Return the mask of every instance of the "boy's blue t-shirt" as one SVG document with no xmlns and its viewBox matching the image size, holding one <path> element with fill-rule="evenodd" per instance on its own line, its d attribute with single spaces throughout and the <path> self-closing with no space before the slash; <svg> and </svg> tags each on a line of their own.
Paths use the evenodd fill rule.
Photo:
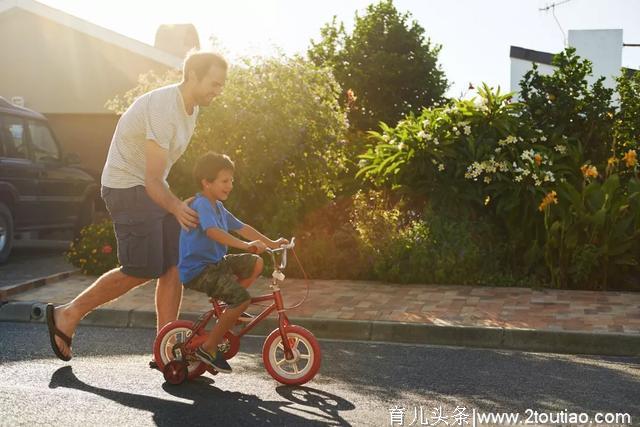
<svg viewBox="0 0 640 427">
<path fill-rule="evenodd" d="M 227 254 L 227 247 L 207 237 L 206 232 L 207 228 L 218 228 L 227 232 L 240 229 L 245 225 L 236 218 L 226 209 L 221 201 L 216 201 L 215 208 L 206 197 L 198 193 L 195 199 L 191 204 L 191 208 L 197 212 L 199 217 L 199 225 L 188 231 L 182 230 L 180 235 L 179 250 L 180 256 L 178 266 L 181 283 L 187 283 L 196 277 L 207 265 L 218 263 Z"/>
</svg>

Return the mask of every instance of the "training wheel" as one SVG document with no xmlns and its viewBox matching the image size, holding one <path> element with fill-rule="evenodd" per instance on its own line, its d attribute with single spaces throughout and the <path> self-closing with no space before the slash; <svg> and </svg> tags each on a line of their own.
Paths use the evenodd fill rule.
<svg viewBox="0 0 640 427">
<path fill-rule="evenodd" d="M 186 365 L 183 361 L 174 360 L 165 365 L 163 371 L 164 377 L 167 382 L 174 385 L 178 385 L 182 383 L 187 379 L 188 375 L 188 370 Z"/>
</svg>

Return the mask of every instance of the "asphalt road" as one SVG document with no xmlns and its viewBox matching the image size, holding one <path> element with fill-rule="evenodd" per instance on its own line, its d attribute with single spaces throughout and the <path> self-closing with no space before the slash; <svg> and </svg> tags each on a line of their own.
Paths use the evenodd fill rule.
<svg viewBox="0 0 640 427">
<path fill-rule="evenodd" d="M 303 387 L 283 387 L 269 377 L 262 365 L 260 354 L 263 338 L 251 337 L 243 338 L 241 351 L 231 362 L 235 372 L 230 375 L 205 376 L 180 386 L 166 385 L 161 374 L 146 367 L 154 334 L 152 330 L 80 327 L 75 339 L 75 356 L 69 365 L 52 357 L 45 325 L 30 323 L 0 323 L 0 426 L 27 425 L 225 425 L 391 425 L 392 413 L 400 421 L 396 407 L 405 409 L 402 425 L 420 425 L 420 420 L 434 425 L 439 407 L 450 425 L 460 425 L 462 418 L 455 419 L 456 407 L 465 407 L 457 414 L 471 416 L 472 411 L 518 413 L 522 417 L 531 416 L 527 409 L 541 413 L 581 413 L 612 412 L 627 413 L 640 421 L 640 358 L 590 357 L 442 347 L 353 342 L 322 341 L 323 363 L 319 376 Z"/>
</svg>

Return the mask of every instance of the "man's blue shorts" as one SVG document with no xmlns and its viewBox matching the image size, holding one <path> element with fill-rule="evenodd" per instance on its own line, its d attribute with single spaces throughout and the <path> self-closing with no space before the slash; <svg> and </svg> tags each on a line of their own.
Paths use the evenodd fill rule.
<svg viewBox="0 0 640 427">
<path fill-rule="evenodd" d="M 102 186 L 101 195 L 112 219 L 117 240 L 117 253 L 122 272 L 130 276 L 142 278 L 157 278 L 161 276 L 171 267 L 178 264 L 180 227 L 175 217 L 152 201 L 148 195 L 144 186 L 139 186 L 123 189 L 117 189 Z"/>
</svg>

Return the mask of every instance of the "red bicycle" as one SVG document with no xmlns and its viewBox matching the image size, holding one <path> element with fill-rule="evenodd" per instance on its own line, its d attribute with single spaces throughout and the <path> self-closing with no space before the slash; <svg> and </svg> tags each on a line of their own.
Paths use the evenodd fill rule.
<svg viewBox="0 0 640 427">
<path fill-rule="evenodd" d="M 223 342 L 218 347 L 227 360 L 235 356 L 240 349 L 240 338 L 249 332 L 275 310 L 278 314 L 278 327 L 267 336 L 262 349 L 262 359 L 267 372 L 276 380 L 285 385 L 301 385 L 311 380 L 319 372 L 321 361 L 321 351 L 318 341 L 312 333 L 303 327 L 291 324 L 287 316 L 279 285 L 286 278 L 282 272 L 287 266 L 287 251 L 294 249 L 296 238 L 292 238 L 290 243 L 273 250 L 269 249 L 265 250 L 272 258 L 274 269 L 272 274 L 271 293 L 251 298 L 251 305 L 270 301 L 274 301 L 237 332 L 229 331 L 225 334 Z M 184 320 L 178 320 L 170 323 L 161 329 L 154 342 L 154 357 L 167 382 L 174 384 L 180 384 L 188 379 L 196 378 L 207 371 L 216 376 L 217 371 L 199 360 L 195 355 L 195 351 L 207 338 L 206 324 L 214 317 L 220 317 L 227 305 L 211 297 L 213 308 L 204 314 L 195 322 Z M 282 253 L 280 263 L 276 262 L 276 253 Z"/>
</svg>

